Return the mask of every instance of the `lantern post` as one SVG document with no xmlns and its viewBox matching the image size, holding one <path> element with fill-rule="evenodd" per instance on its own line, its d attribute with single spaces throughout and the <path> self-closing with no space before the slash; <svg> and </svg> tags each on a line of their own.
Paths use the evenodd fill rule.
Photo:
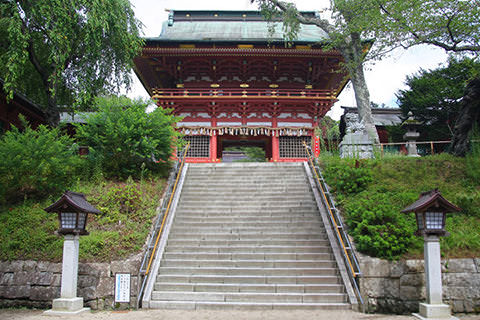
<svg viewBox="0 0 480 320">
<path fill-rule="evenodd" d="M 424 236 L 424 252 L 426 287 L 426 294 L 427 302 L 419 304 L 419 313 L 413 315 L 421 319 L 458 319 L 451 316 L 450 306 L 442 302 L 442 286 L 441 263 L 440 246 L 439 237 L 449 235 L 445 228 L 446 216 L 447 212 L 459 212 L 461 209 L 451 203 L 444 198 L 437 189 L 422 193 L 417 201 L 401 211 L 405 213 L 415 212 L 417 227 L 416 236 Z"/>
<path fill-rule="evenodd" d="M 102 213 L 89 203 L 83 194 L 67 191 L 53 204 L 44 210 L 50 212 L 57 213 L 59 220 L 59 229 L 57 233 L 64 236 L 61 285 L 61 291 L 60 298 L 52 300 L 52 309 L 45 312 L 45 314 L 55 315 L 70 314 L 77 314 L 91 309 L 83 307 L 83 297 L 77 297 L 78 264 L 79 256 L 79 239 L 80 235 L 88 235 L 86 228 L 89 213 L 96 214 Z"/>
</svg>

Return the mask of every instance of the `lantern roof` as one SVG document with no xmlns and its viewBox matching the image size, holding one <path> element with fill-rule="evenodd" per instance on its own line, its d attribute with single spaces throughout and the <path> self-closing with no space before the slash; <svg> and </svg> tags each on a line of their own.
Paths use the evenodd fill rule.
<svg viewBox="0 0 480 320">
<path fill-rule="evenodd" d="M 65 208 L 71 207 L 80 212 L 90 213 L 95 214 L 101 214 L 101 212 L 87 201 L 85 195 L 81 193 L 78 193 L 70 191 L 65 191 L 61 197 L 53 204 L 46 208 L 45 211 L 50 212 L 65 212 Z"/>
<path fill-rule="evenodd" d="M 461 209 L 448 201 L 441 195 L 438 189 L 433 190 L 421 193 L 419 199 L 410 205 L 405 208 L 400 212 L 404 213 L 417 212 L 422 212 L 427 210 L 432 207 L 439 208 L 447 212 L 456 212 L 461 211 Z"/>
</svg>

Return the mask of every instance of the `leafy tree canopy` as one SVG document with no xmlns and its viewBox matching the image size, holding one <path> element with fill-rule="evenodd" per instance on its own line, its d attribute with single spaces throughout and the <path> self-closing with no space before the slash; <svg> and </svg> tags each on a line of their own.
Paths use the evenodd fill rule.
<svg viewBox="0 0 480 320">
<path fill-rule="evenodd" d="M 76 0 L 46 0 L 24 1 L 2 0 L 0 4 L 0 75 L 5 81 L 4 89 L 11 97 L 14 90 L 18 90 L 40 103 L 44 103 L 48 123 L 55 125 L 59 120 L 57 104 L 69 104 L 74 103 L 79 106 L 88 106 L 96 94 L 113 91 L 122 85 L 129 85 L 130 79 L 129 72 L 133 63 L 133 59 L 139 52 L 142 42 L 139 36 L 140 23 L 135 17 L 128 0 L 106 0 L 98 1 Z"/>
<path fill-rule="evenodd" d="M 448 140 L 452 138 L 454 125 L 462 106 L 462 98 L 464 94 L 467 83 L 476 76 L 480 74 L 480 63 L 468 58 L 458 60 L 451 58 L 447 66 L 432 70 L 422 70 L 418 73 L 407 77 L 406 84 L 410 89 L 400 90 L 397 94 L 398 101 L 404 115 L 411 111 L 417 119 L 424 123 L 423 132 L 423 139 L 432 140 Z"/>
<path fill-rule="evenodd" d="M 377 17 L 379 30 L 390 33 L 390 37 L 382 37 L 381 40 L 399 43 L 404 47 L 408 47 L 421 43 L 434 45 L 452 52 L 480 52 L 480 2 L 476 0 L 404 0 L 400 1 L 392 0 L 366 0 L 375 2 L 379 5 L 381 15 Z"/>
<path fill-rule="evenodd" d="M 124 178 L 131 176 L 138 178 L 147 171 L 151 173 L 162 173 L 167 168 L 179 134 L 174 128 L 174 124 L 179 119 L 171 115 L 169 110 L 158 107 L 151 112 L 147 112 L 150 101 L 135 100 L 133 101 L 125 97 L 104 97 L 96 99 L 96 112 L 87 117 L 87 125 L 77 124 L 77 137 L 81 143 L 90 147 L 90 158 L 98 164 L 106 176 Z"/>
</svg>

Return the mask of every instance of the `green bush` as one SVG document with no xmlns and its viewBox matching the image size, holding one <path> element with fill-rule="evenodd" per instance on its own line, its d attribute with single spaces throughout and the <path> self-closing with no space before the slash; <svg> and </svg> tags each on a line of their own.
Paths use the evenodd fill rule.
<svg viewBox="0 0 480 320">
<path fill-rule="evenodd" d="M 393 195 L 386 193 L 378 193 L 370 195 L 364 192 L 354 199 L 350 199 L 345 205 L 346 217 L 346 222 L 350 229 L 350 234 L 354 237 L 358 250 L 367 254 L 381 258 L 394 259 L 407 252 L 413 240 L 414 225 L 414 221 L 400 211 L 391 201 Z"/>
<path fill-rule="evenodd" d="M 365 166 L 360 162 L 352 160 L 343 159 L 335 163 L 333 163 L 327 166 L 324 171 L 326 179 L 334 191 L 338 191 L 344 194 L 354 194 L 363 191 L 372 180 L 372 172 L 371 168 Z"/>
<path fill-rule="evenodd" d="M 177 133 L 174 128 L 174 123 L 179 120 L 166 110 L 159 107 L 148 113 L 147 108 L 149 102 L 138 100 L 132 101 L 126 97 L 97 98 L 98 111 L 87 118 L 87 125 L 77 125 L 77 138 L 92 149 L 91 161 L 100 165 L 104 174 L 108 177 L 114 177 L 125 178 L 129 176 L 139 178 L 146 171 L 153 173 L 165 173 L 174 150 Z"/>
<path fill-rule="evenodd" d="M 474 128 L 474 133 L 472 134 L 472 138 L 471 147 L 471 152 L 467 154 L 465 158 L 466 160 L 466 173 L 469 178 L 474 182 L 480 181 L 480 134 L 478 128 Z"/>
<path fill-rule="evenodd" d="M 476 191 L 478 192 L 470 193 L 459 193 L 457 194 L 455 199 L 455 203 L 458 207 L 462 209 L 462 213 L 468 216 L 474 216 L 480 218 L 480 192 Z"/>
<path fill-rule="evenodd" d="M 0 191 L 0 203 L 11 203 L 30 198 L 40 199 L 50 195 L 56 196 L 70 186 L 80 172 L 83 161 L 77 154 L 73 139 L 60 133 L 59 129 L 55 128 L 51 129 L 41 125 L 35 130 L 25 123 L 23 132 L 15 127 L 5 133 L 0 139 Z"/>
</svg>

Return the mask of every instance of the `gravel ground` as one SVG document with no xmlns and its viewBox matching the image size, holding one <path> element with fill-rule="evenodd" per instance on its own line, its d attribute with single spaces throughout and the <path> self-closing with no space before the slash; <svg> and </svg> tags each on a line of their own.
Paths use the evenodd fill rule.
<svg viewBox="0 0 480 320">
<path fill-rule="evenodd" d="M 55 320 L 59 319 L 72 320 L 108 320 L 115 319 L 122 320 L 126 319 L 143 320 L 222 320 L 230 319 L 239 320 L 296 320 L 311 319 L 346 320 L 410 320 L 417 319 L 412 316 L 387 315 L 379 314 L 364 314 L 351 311 L 248 311 L 226 310 L 162 310 L 128 311 L 109 311 L 89 312 L 74 316 L 45 316 L 41 310 L 30 310 L 0 309 L 0 320 L 45 320 L 49 318 Z M 456 315 L 460 320 L 480 320 L 480 315 Z"/>
</svg>

